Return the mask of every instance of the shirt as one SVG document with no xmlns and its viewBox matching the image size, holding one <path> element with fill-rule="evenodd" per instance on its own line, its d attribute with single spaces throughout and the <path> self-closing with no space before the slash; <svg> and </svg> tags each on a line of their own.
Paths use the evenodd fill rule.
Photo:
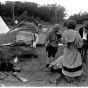
<svg viewBox="0 0 88 88">
<path fill-rule="evenodd" d="M 87 40 L 87 32 L 86 34 L 85 30 L 83 30 L 83 39 L 86 40 Z"/>
<path fill-rule="evenodd" d="M 48 41 L 49 44 L 54 47 L 58 47 L 58 39 L 60 38 L 57 33 L 56 34 L 54 30 L 51 30 L 48 34 L 46 39 L 46 43 Z"/>
</svg>

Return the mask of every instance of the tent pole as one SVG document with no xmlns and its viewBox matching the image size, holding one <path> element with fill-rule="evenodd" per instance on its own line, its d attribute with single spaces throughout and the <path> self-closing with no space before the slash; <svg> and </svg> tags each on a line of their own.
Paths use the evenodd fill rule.
<svg viewBox="0 0 88 88">
<path fill-rule="evenodd" d="M 55 23 L 57 23 L 57 3 L 55 3 Z"/>
<path fill-rule="evenodd" d="M 12 2 L 12 6 L 13 16 L 13 25 L 14 23 L 13 31 L 15 28 L 15 20 L 14 9 L 14 2 Z M 14 30 L 14 38 L 13 42 L 16 42 L 16 32 Z"/>
</svg>

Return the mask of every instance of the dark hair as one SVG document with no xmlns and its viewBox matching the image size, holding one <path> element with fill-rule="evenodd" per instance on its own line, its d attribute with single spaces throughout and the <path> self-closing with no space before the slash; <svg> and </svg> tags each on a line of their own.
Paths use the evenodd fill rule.
<svg viewBox="0 0 88 88">
<path fill-rule="evenodd" d="M 76 21 L 74 20 L 69 20 L 67 23 L 67 28 L 70 29 L 75 29 L 76 25 Z"/>
</svg>

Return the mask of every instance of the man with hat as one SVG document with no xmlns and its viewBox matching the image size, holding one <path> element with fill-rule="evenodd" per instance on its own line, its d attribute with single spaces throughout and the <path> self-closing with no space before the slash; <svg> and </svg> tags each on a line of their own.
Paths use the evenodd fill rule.
<svg viewBox="0 0 88 88">
<path fill-rule="evenodd" d="M 85 21 L 84 24 L 84 26 L 79 29 L 79 33 L 81 37 L 83 40 L 83 46 L 82 50 L 83 56 L 83 61 L 86 62 L 87 56 L 88 43 L 88 21 Z"/>
<path fill-rule="evenodd" d="M 58 45 L 58 41 L 61 37 L 61 33 L 59 32 L 60 26 L 59 24 L 55 24 L 53 29 L 51 29 L 51 30 L 47 36 L 46 41 L 46 45 L 45 43 L 46 47 L 46 51 L 48 54 L 46 67 L 50 67 L 49 66 L 55 59 L 55 55 L 57 52 Z"/>
</svg>

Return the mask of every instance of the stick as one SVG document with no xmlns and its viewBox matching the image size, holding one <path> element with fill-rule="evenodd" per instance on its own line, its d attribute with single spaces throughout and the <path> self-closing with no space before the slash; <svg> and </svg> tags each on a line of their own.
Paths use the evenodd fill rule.
<svg viewBox="0 0 88 88">
<path fill-rule="evenodd" d="M 4 73 L 9 76 L 10 75 L 11 75 L 17 79 L 23 82 L 28 82 L 30 80 L 28 80 L 22 76 L 20 76 L 22 75 L 16 72 L 12 73 L 14 72 L 10 73 Z"/>
<path fill-rule="evenodd" d="M 57 40 L 53 42 L 47 45 L 50 45 L 60 40 Z"/>
<path fill-rule="evenodd" d="M 24 19 L 23 21 L 22 21 L 18 24 L 14 27 L 16 28 L 17 27 L 25 21 Z"/>
<path fill-rule="evenodd" d="M 13 27 L 13 29 L 7 32 L 7 33 L 0 37 L 1 38 L 8 34 L 9 33 L 13 30 L 15 29 Z M 19 24 L 14 27 L 16 28 L 17 27 L 25 21 L 24 19 L 23 21 L 19 23 Z"/>
<path fill-rule="evenodd" d="M 20 75 L 19 73 L 14 73 L 16 74 L 12 73 L 13 76 L 19 80 L 21 80 L 23 82 L 27 82 L 28 80 Z"/>
</svg>

